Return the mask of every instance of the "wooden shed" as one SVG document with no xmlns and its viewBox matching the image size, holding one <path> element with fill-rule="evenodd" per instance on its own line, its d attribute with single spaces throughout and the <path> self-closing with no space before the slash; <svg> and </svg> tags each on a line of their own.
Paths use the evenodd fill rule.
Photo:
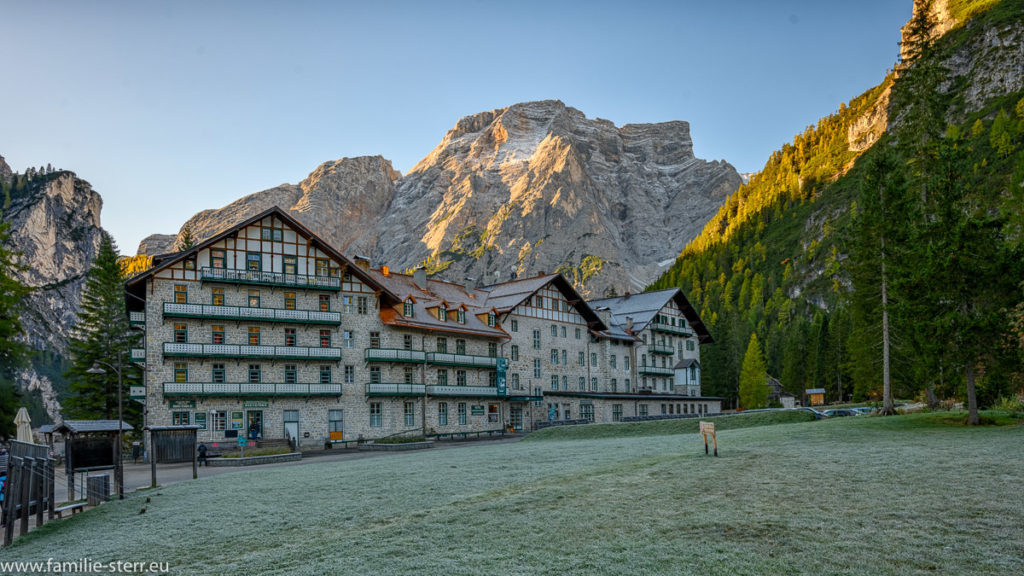
<svg viewBox="0 0 1024 576">
<path fill-rule="evenodd" d="M 816 388 L 812 389 L 805 389 L 805 396 L 809 406 L 819 406 L 825 404 L 825 394 L 826 392 L 824 388 Z"/>
</svg>

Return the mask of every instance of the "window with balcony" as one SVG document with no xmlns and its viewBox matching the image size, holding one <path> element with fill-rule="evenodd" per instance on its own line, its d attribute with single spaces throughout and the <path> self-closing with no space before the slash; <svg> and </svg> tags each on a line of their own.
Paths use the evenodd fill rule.
<svg viewBox="0 0 1024 576">
<path fill-rule="evenodd" d="M 497 344 L 491 341 L 488 345 L 488 357 L 495 358 L 497 357 Z"/>
<path fill-rule="evenodd" d="M 439 353 L 447 353 L 447 339 L 443 337 L 438 337 L 436 341 L 436 351 Z"/>
<path fill-rule="evenodd" d="M 541 334 L 540 330 L 535 329 L 533 332 L 533 348 L 537 350 L 541 349 Z"/>
<path fill-rule="evenodd" d="M 403 335 L 403 350 L 413 350 L 413 337 L 410 335 Z"/>
<path fill-rule="evenodd" d="M 519 349 L 518 345 L 514 344 L 512 345 L 511 346 L 511 360 L 514 361 L 518 361 L 519 359 Z"/>
<path fill-rule="evenodd" d="M 438 369 L 437 374 L 437 385 L 442 386 L 448 385 L 448 371 L 445 369 Z"/>
<path fill-rule="evenodd" d="M 248 327 L 248 342 L 250 346 L 256 346 L 260 345 L 260 327 Z"/>
<path fill-rule="evenodd" d="M 370 418 L 370 427 L 382 427 L 382 407 L 380 402 L 371 402 L 369 414 Z"/>
<path fill-rule="evenodd" d="M 211 288 L 211 301 L 212 305 L 217 306 L 224 306 L 224 288 Z"/>
<path fill-rule="evenodd" d="M 296 333 L 295 329 L 290 328 L 286 328 L 284 331 L 284 345 L 287 347 L 292 347 L 296 346 Z"/>
<path fill-rule="evenodd" d="M 284 274 L 289 275 L 297 275 L 297 256 L 284 256 L 283 261 L 283 270 Z"/>
<path fill-rule="evenodd" d="M 295 292 L 284 292 L 284 310 L 296 310 L 296 301 Z"/>
<path fill-rule="evenodd" d="M 318 276 L 324 277 L 329 275 L 329 260 L 322 258 L 316 258 L 314 261 L 314 265 L 315 275 Z"/>
<path fill-rule="evenodd" d="M 217 268 L 222 269 L 226 268 L 226 251 L 223 249 L 210 249 L 210 264 L 212 268 Z"/>
<path fill-rule="evenodd" d="M 297 366 L 293 364 L 289 364 L 284 366 L 284 383 L 289 384 L 293 384 L 297 383 Z"/>
<path fill-rule="evenodd" d="M 226 376 L 225 365 L 222 363 L 215 363 L 211 365 L 211 381 L 215 383 L 224 383 L 226 380 Z"/>
<path fill-rule="evenodd" d="M 355 374 L 353 365 L 344 365 L 344 384 L 353 384 L 355 380 L 354 375 Z"/>
<path fill-rule="evenodd" d="M 320 365 L 319 370 L 319 380 L 320 384 L 330 384 L 332 381 L 332 369 L 330 365 Z"/>
<path fill-rule="evenodd" d="M 253 253 L 251 252 L 246 254 L 246 270 L 250 271 L 257 272 L 261 271 L 262 267 L 262 255 L 259 253 Z"/>
<path fill-rule="evenodd" d="M 457 406 L 458 424 L 463 426 L 467 424 L 467 418 L 466 403 L 460 402 Z"/>
<path fill-rule="evenodd" d="M 455 344 L 456 342 L 456 354 L 466 354 L 466 341 L 463 339 L 456 339 Z"/>
<path fill-rule="evenodd" d="M 410 300 L 406 300 L 403 304 L 403 316 L 410 318 L 414 318 L 414 303 Z"/>
<path fill-rule="evenodd" d="M 370 348 L 381 348 L 381 339 L 380 332 L 376 331 L 371 331 L 369 334 L 370 344 Z"/>
<path fill-rule="evenodd" d="M 248 295 L 248 307 L 253 308 L 260 308 L 260 291 L 251 289 L 247 291 Z"/>
<path fill-rule="evenodd" d="M 174 365 L 174 381 L 180 383 L 188 381 L 187 363 L 180 362 L 176 362 Z"/>
<path fill-rule="evenodd" d="M 370 383 L 379 383 L 382 381 L 381 376 L 381 371 L 380 367 L 370 367 Z"/>
<path fill-rule="evenodd" d="M 447 402 L 440 402 L 438 405 L 438 422 L 440 426 L 444 426 L 448 425 L 448 406 Z"/>
<path fill-rule="evenodd" d="M 211 325 L 211 340 L 212 344 L 225 344 L 225 333 L 223 325 Z"/>
<path fill-rule="evenodd" d="M 187 343 L 187 324 L 174 324 L 174 343 Z"/>
<path fill-rule="evenodd" d="M 357 310 L 358 314 L 364 315 L 368 314 L 368 298 L 365 296 L 360 296 L 356 298 L 357 302 Z"/>
<path fill-rule="evenodd" d="M 174 302 L 179 304 L 183 304 L 187 303 L 187 285 L 174 285 Z"/>
<path fill-rule="evenodd" d="M 249 364 L 248 367 L 248 383 L 260 383 L 262 379 L 261 365 L 257 364 Z"/>
<path fill-rule="evenodd" d="M 329 348 L 331 345 L 331 334 L 330 330 L 319 330 L 319 343 L 321 348 Z"/>
<path fill-rule="evenodd" d="M 456 386 L 467 386 L 467 374 L 465 370 L 456 370 Z"/>
</svg>

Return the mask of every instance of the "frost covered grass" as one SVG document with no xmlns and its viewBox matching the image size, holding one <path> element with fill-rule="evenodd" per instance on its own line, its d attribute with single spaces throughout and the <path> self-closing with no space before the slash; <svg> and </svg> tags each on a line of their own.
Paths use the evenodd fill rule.
<svg viewBox="0 0 1024 576">
<path fill-rule="evenodd" d="M 1024 502 L 1024 427 L 1017 425 L 975 428 L 948 425 L 932 413 L 886 418 L 864 417 L 720 430 L 720 458 L 705 456 L 699 435 L 691 433 L 489 444 L 339 462 L 237 472 L 147 491 L 35 531 L 4 552 L 5 560 L 72 559 L 169 561 L 174 574 L 759 574 L 1019 574 L 1024 572 Z"/>
</svg>

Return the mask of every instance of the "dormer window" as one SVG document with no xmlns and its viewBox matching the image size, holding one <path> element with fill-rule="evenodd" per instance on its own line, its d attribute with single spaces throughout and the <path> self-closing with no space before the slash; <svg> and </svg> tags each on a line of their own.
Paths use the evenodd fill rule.
<svg viewBox="0 0 1024 576">
<path fill-rule="evenodd" d="M 496 327 L 496 316 L 494 312 L 493 311 L 488 313 L 487 318 L 487 323 L 489 327 Z"/>
<path fill-rule="evenodd" d="M 438 320 L 443 322 L 447 320 L 447 309 L 445 305 L 441 304 L 438 308 L 438 312 L 437 314 Z"/>
<path fill-rule="evenodd" d="M 407 300 L 403 303 L 403 316 L 410 318 L 414 317 L 414 305 L 411 299 Z"/>
<path fill-rule="evenodd" d="M 462 324 L 465 324 L 465 310 L 463 309 L 458 309 L 457 312 L 457 321 Z"/>
</svg>

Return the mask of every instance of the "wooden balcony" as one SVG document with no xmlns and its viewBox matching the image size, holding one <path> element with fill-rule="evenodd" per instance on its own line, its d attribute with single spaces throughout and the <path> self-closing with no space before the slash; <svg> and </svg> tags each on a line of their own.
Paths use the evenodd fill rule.
<svg viewBox="0 0 1024 576">
<path fill-rule="evenodd" d="M 283 309 L 209 305 L 197 304 L 163 303 L 163 316 L 173 318 L 195 318 L 217 320 L 253 321 L 268 322 L 331 325 L 341 325 L 341 314 L 337 312 L 325 312 L 309 310 L 291 310 Z"/>
<path fill-rule="evenodd" d="M 200 271 L 200 279 L 204 282 L 209 282 L 288 287 L 304 289 L 340 291 L 341 281 L 340 277 L 290 274 L 261 271 L 203 267 Z"/>
<path fill-rule="evenodd" d="M 215 344 L 181 343 L 163 343 L 163 353 L 165 357 L 227 358 L 245 358 L 274 360 L 281 359 L 304 360 L 337 361 L 341 359 L 341 349 L 335 348 L 288 346 L 262 346 Z"/>
<path fill-rule="evenodd" d="M 165 397 L 187 396 L 278 397 L 338 396 L 342 395 L 342 385 L 338 383 L 253 383 L 169 382 L 163 384 L 163 393 Z"/>
</svg>

